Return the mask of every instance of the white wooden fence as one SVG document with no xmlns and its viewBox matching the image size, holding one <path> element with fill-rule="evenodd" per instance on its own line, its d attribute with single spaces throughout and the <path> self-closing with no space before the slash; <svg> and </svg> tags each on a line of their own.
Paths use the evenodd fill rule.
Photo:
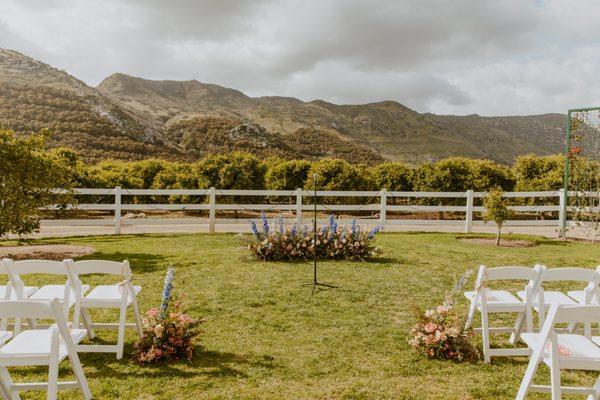
<svg viewBox="0 0 600 400">
<path fill-rule="evenodd" d="M 240 222 L 231 218 L 216 219 L 217 211 L 265 211 L 288 212 L 298 224 L 303 223 L 303 212 L 312 211 L 315 205 L 303 203 L 303 198 L 314 198 L 314 192 L 300 189 L 292 190 L 221 190 L 213 188 L 207 189 L 124 189 L 118 186 L 112 189 L 72 189 L 72 193 L 79 195 L 111 196 L 115 199 L 112 203 L 92 204 L 78 204 L 68 207 L 73 209 L 95 211 L 113 211 L 114 218 L 88 219 L 52 219 L 42 221 L 43 225 L 59 225 L 82 226 L 114 225 L 115 234 L 120 234 L 122 225 L 164 225 L 187 224 L 208 224 L 209 232 L 213 233 L 218 223 Z M 321 204 L 317 206 L 318 211 L 335 213 L 369 211 L 378 213 L 378 222 L 382 229 L 391 224 L 422 225 L 464 225 L 464 232 L 469 233 L 474 225 L 484 224 L 482 220 L 474 220 L 474 213 L 486 211 L 484 206 L 474 206 L 474 199 L 484 197 L 486 193 L 473 191 L 459 192 L 397 192 L 384 190 L 377 191 L 317 191 L 317 197 L 356 197 L 369 200 L 359 204 Z M 557 212 L 558 219 L 532 219 L 507 221 L 505 225 L 538 226 L 555 226 L 560 229 L 565 217 L 564 199 L 561 191 L 520 192 L 505 192 L 505 198 L 544 198 L 554 205 L 512 206 L 514 211 L 524 213 Z M 169 203 L 147 204 L 133 204 L 121 202 L 124 196 L 205 196 L 209 202 L 198 204 L 175 204 Z M 122 213 L 130 211 L 159 211 L 196 210 L 208 211 L 208 218 L 160 218 L 128 219 L 122 218 Z M 283 203 L 239 204 L 219 203 L 218 198 L 223 196 L 254 196 L 262 199 L 287 197 L 295 198 L 295 202 Z M 433 213 L 442 212 L 465 213 L 464 219 L 456 220 L 387 218 L 388 214 L 393 213 Z M 435 199 L 446 198 L 464 199 L 464 205 L 429 205 L 409 204 L 416 199 Z M 390 204 L 389 199 L 404 199 L 401 205 Z M 66 193 L 62 189 L 58 193 Z"/>
</svg>

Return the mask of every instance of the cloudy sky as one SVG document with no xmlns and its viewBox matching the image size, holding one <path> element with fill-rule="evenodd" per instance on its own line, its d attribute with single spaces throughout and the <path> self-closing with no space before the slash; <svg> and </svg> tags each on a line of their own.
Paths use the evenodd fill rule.
<svg viewBox="0 0 600 400">
<path fill-rule="evenodd" d="M 65 70 L 91 85 L 96 85 L 109 74 L 120 72 L 151 79 L 197 80 L 236 88 L 252 96 L 273 95 L 294 96 L 304 100 L 323 99 L 338 103 L 361 103 L 391 99 L 423 112 L 427 111 L 442 114 L 467 114 L 496 115 L 562 112 L 571 107 L 600 104 L 600 2 L 596 0 L 493 0 L 451 1 L 414 0 L 255 0 L 251 1 L 215 0 L 0 0 L 0 47 L 16 50 Z"/>
</svg>

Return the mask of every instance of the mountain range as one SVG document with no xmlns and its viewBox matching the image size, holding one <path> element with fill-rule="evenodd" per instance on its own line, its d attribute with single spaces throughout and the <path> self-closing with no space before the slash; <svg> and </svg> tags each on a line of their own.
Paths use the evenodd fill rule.
<svg viewBox="0 0 600 400">
<path fill-rule="evenodd" d="M 396 160 L 415 164 L 458 155 L 477 158 L 488 158 L 508 165 L 520 154 L 533 153 L 541 155 L 562 152 L 565 118 L 562 114 L 496 117 L 439 115 L 417 112 L 395 101 L 387 101 L 358 105 L 338 105 L 320 100 L 306 102 L 290 97 L 250 97 L 237 90 L 195 81 L 149 80 L 118 73 L 109 76 L 96 87 L 91 87 L 67 73 L 15 51 L 0 49 L 0 127 L 26 133 L 48 128 L 53 132 L 49 142 L 51 147 L 66 146 L 76 149 L 86 161 L 94 162 L 105 158 L 136 159 L 155 157 L 190 161 L 206 155 L 236 150 L 250 151 L 264 157 L 275 155 L 287 158 L 319 159 L 325 157 L 338 157 L 353 162 L 377 163 L 386 160 Z"/>
</svg>

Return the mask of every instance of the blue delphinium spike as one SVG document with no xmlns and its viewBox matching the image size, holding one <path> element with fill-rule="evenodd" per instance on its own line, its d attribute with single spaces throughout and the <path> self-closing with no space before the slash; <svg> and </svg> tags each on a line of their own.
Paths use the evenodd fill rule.
<svg viewBox="0 0 600 400">
<path fill-rule="evenodd" d="M 260 235 L 258 231 L 257 226 L 255 221 L 251 221 L 250 223 L 252 232 L 256 238 L 256 239 L 260 239 Z"/>
<path fill-rule="evenodd" d="M 298 224 L 294 223 L 290 231 L 291 236 L 296 236 L 297 230 L 297 225 Z"/>
<path fill-rule="evenodd" d="M 305 236 L 308 234 L 308 226 L 304 224 L 302 227 L 302 235 Z"/>
<path fill-rule="evenodd" d="M 378 225 L 372 229 L 369 233 L 368 235 L 368 239 L 373 239 L 376 234 L 380 231 L 380 226 Z"/>
<path fill-rule="evenodd" d="M 163 319 L 167 317 L 168 308 L 171 298 L 173 286 L 174 272 L 174 268 L 170 265 L 165 276 L 163 291 L 162 296 L 162 300 L 160 310 L 160 319 Z"/>
<path fill-rule="evenodd" d="M 351 225 L 351 231 L 354 236 L 356 236 L 358 232 L 357 220 L 355 219 L 353 219 Z"/>
<path fill-rule="evenodd" d="M 261 216 L 263 224 L 263 231 L 265 235 L 268 235 L 269 233 L 269 224 L 266 215 L 267 214 L 263 211 L 261 214 Z"/>
<path fill-rule="evenodd" d="M 284 230 L 284 220 L 283 216 L 280 216 L 279 219 L 279 231 L 283 236 Z"/>
</svg>

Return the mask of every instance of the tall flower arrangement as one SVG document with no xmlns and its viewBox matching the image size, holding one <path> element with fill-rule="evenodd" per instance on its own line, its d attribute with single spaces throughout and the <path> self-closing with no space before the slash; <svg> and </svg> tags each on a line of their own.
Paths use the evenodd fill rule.
<svg viewBox="0 0 600 400">
<path fill-rule="evenodd" d="M 299 227 L 296 223 L 287 228 L 281 216 L 270 224 L 264 212 L 261 217 L 262 231 L 258 229 L 255 221 L 251 221 L 250 225 L 252 233 L 251 237 L 248 241 L 248 248 L 256 258 L 267 261 L 306 259 L 311 259 L 316 251 L 317 257 L 321 259 L 339 259 L 357 261 L 366 259 L 380 253 L 380 251 L 372 242 L 380 229 L 379 225 L 371 230 L 361 229 L 354 219 L 350 226 L 339 226 L 334 216 L 330 216 L 326 224 L 317 229 L 316 242 L 314 238 L 314 231 L 309 229 L 306 225 Z"/>
<path fill-rule="evenodd" d="M 423 311 L 420 307 L 415 308 L 416 324 L 411 328 L 409 343 L 417 352 L 429 358 L 446 359 L 457 361 L 473 361 L 479 359 L 479 351 L 469 342 L 469 332 L 464 330 L 464 324 L 453 308 L 455 296 L 461 291 L 473 271 L 469 270 L 460 276 L 452 291 L 446 295 L 443 305 Z"/>
<path fill-rule="evenodd" d="M 143 330 L 141 338 L 135 343 L 133 356 L 135 360 L 141 363 L 153 363 L 161 361 L 170 361 L 184 359 L 191 360 L 193 356 L 194 346 L 201 332 L 198 326 L 204 321 L 191 317 L 183 311 L 182 302 L 173 298 L 174 268 L 169 265 L 164 281 L 161 304 L 159 308 L 154 307 L 150 309 L 142 319 Z"/>
</svg>

